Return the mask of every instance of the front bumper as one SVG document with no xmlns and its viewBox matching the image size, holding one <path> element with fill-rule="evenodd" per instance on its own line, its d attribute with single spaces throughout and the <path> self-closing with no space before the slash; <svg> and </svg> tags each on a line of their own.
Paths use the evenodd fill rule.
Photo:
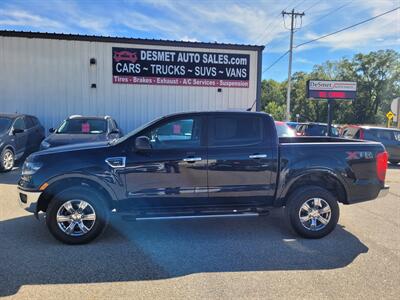
<svg viewBox="0 0 400 300">
<path fill-rule="evenodd" d="M 385 185 L 380 191 L 377 197 L 377 198 L 381 198 L 386 197 L 389 193 L 389 188 L 391 188 L 387 185 Z"/>
<path fill-rule="evenodd" d="M 19 188 L 18 189 L 19 199 L 19 203 L 22 208 L 29 212 L 36 214 L 37 212 L 37 203 L 40 196 L 42 192 L 37 191 L 31 192 L 33 191 L 26 191 Z"/>
</svg>

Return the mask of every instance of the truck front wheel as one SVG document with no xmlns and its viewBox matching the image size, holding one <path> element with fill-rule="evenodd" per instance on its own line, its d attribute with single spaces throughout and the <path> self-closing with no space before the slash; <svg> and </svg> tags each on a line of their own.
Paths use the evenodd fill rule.
<svg viewBox="0 0 400 300">
<path fill-rule="evenodd" d="M 108 212 L 102 195 L 90 188 L 81 186 L 66 189 L 54 196 L 49 205 L 46 212 L 46 222 L 50 231 L 55 238 L 64 243 L 71 244 L 82 244 L 90 242 L 103 232 L 108 222 Z"/>
<path fill-rule="evenodd" d="M 312 238 L 316 239 L 324 237 L 328 234 L 335 228 L 339 218 L 339 208 L 336 197 L 326 189 L 316 186 L 315 186 L 297 188 L 288 198 L 285 209 L 288 221 L 292 229 L 301 236 L 307 238 Z"/>
</svg>

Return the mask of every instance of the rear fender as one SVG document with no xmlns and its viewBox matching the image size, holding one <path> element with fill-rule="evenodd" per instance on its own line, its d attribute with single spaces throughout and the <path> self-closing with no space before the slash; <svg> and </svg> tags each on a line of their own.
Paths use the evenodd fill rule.
<svg viewBox="0 0 400 300">
<path fill-rule="evenodd" d="M 339 176 L 333 170 L 325 168 L 312 168 L 298 174 L 292 178 L 280 180 L 283 183 L 279 183 L 278 188 L 279 194 L 278 192 L 274 202 L 274 206 L 279 207 L 285 205 L 285 200 L 294 190 L 300 186 L 313 185 L 321 186 L 322 188 L 329 189 L 333 193 L 337 195 L 338 201 L 346 204 L 348 195 L 348 187 L 345 181 Z"/>
</svg>

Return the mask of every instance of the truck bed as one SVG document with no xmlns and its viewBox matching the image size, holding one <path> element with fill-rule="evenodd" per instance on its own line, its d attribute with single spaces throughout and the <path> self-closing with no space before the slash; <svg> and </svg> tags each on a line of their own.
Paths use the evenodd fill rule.
<svg viewBox="0 0 400 300">
<path fill-rule="evenodd" d="M 312 172 L 317 178 L 321 178 L 328 173 L 340 180 L 347 194 L 347 199 L 341 201 L 346 204 L 358 202 L 376 198 L 379 192 L 383 187 L 383 182 L 379 181 L 376 174 L 376 158 L 377 154 L 384 151 L 382 144 L 375 142 L 334 137 L 285 137 L 279 139 L 279 169 L 278 190 L 285 190 L 296 177 L 303 175 L 308 172 Z"/>
<path fill-rule="evenodd" d="M 279 143 L 282 144 L 303 143 L 360 143 L 365 142 L 365 141 L 353 139 L 350 140 L 348 139 L 336 137 L 318 137 L 307 136 L 303 137 L 280 137 L 279 139 Z"/>
</svg>

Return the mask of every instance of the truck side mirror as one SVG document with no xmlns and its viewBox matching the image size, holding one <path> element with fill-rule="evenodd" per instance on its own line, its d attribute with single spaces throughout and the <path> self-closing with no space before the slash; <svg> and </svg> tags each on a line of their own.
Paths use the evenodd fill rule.
<svg viewBox="0 0 400 300">
<path fill-rule="evenodd" d="M 119 134 L 120 132 L 120 130 L 115 128 L 114 130 L 113 128 L 112 132 L 111 130 L 109 134 Z"/>
<path fill-rule="evenodd" d="M 14 128 L 12 132 L 14 135 L 19 133 L 23 133 L 25 131 L 22 129 L 18 128 Z"/>
<path fill-rule="evenodd" d="M 150 140 L 147 136 L 140 136 L 135 139 L 135 149 L 138 151 L 147 151 L 152 149 L 151 145 Z"/>
</svg>

